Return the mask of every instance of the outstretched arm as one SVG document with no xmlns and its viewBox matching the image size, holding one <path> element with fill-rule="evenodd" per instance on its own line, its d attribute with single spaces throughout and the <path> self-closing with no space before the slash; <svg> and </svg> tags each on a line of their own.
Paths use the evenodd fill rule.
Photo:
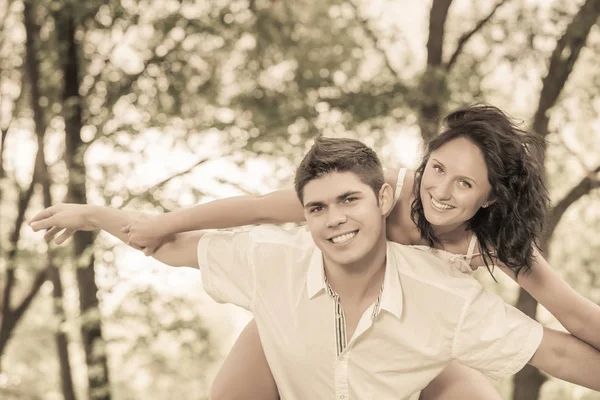
<svg viewBox="0 0 600 400">
<path fill-rule="evenodd" d="M 573 336 L 563 332 L 559 332 L 545 327 L 543 337 L 539 347 L 530 361 L 529 364 L 544 371 L 553 376 L 566 381 L 598 391 L 600 390 L 600 352 L 596 349 Z"/>
<path fill-rule="evenodd" d="M 145 250 L 146 255 L 153 254 L 155 248 L 161 245 L 162 238 L 176 233 L 205 229 L 220 229 L 255 224 L 272 224 L 304 221 L 303 208 L 293 190 L 280 190 L 261 196 L 241 196 L 222 199 L 159 215 L 139 219 L 128 225 L 125 230 L 129 235 L 129 240 Z"/>
<path fill-rule="evenodd" d="M 567 284 L 551 267 L 538 251 L 534 249 L 533 267 L 530 272 L 519 275 L 517 280 L 511 269 L 500 267 L 503 271 L 516 280 L 519 285 L 528 292 L 543 306 L 574 336 L 586 342 L 600 350 L 600 306 L 581 295 Z"/>
<path fill-rule="evenodd" d="M 61 235 L 56 238 L 56 243 L 61 244 L 77 230 L 89 231 L 98 230 L 104 230 L 136 249 L 137 247 L 128 243 L 127 234 L 122 231 L 123 227 L 142 216 L 142 213 L 92 205 L 70 204 L 60 204 L 47 208 L 39 213 L 31 220 L 30 225 L 34 231 L 47 230 L 45 240 L 53 240 L 57 234 L 62 231 Z M 172 235 L 166 238 L 161 246 L 153 256 L 159 261 L 172 266 L 180 266 L 199 267 L 196 255 L 196 246 L 203 232 L 188 232 L 182 234 Z"/>
<path fill-rule="evenodd" d="M 250 195 L 221 199 L 164 214 L 142 218 L 131 223 L 126 227 L 125 232 L 129 234 L 129 240 L 144 250 L 145 254 L 150 255 L 160 246 L 163 237 L 180 232 L 194 231 L 200 229 L 219 229 L 258 224 L 276 224 L 290 222 L 301 222 L 305 220 L 303 207 L 293 189 L 276 191 L 262 196 Z M 394 189 L 397 185 L 398 169 L 386 171 L 385 179 Z M 404 190 L 405 197 L 409 197 L 410 190 Z M 399 218 L 395 215 L 392 219 Z"/>
</svg>

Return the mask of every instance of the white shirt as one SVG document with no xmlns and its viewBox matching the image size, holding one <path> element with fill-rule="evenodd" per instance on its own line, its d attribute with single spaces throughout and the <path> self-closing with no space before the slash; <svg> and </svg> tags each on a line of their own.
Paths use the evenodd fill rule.
<svg viewBox="0 0 600 400">
<path fill-rule="evenodd" d="M 543 331 L 541 326 L 494 294 L 485 291 L 477 281 L 431 253 L 420 249 L 388 242 L 385 276 L 379 304 L 373 304 L 362 316 L 352 338 L 348 338 L 342 351 L 337 345 L 340 338 L 335 299 L 328 293 L 324 275 L 322 255 L 305 228 L 288 231 L 272 226 L 262 226 L 243 233 L 219 232 L 206 234 L 198 243 L 198 258 L 205 290 L 217 301 L 236 304 L 251 311 L 254 315 L 266 356 L 282 399 L 404 399 L 419 392 L 454 359 L 491 377 L 502 377 L 516 373 L 530 360 L 540 343 Z"/>
</svg>

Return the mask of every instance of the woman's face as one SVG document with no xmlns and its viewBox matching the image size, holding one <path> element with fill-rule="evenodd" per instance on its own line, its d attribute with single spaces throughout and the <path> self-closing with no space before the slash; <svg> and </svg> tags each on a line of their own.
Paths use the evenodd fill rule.
<svg viewBox="0 0 600 400">
<path fill-rule="evenodd" d="M 477 146 L 464 137 L 459 137 L 448 142 L 432 152 L 423 172 L 420 190 L 420 194 L 426 219 L 435 227 L 447 229 L 457 228 L 472 218 L 480 208 L 491 204 L 490 198 L 491 188 L 488 178 L 488 172 L 483 154 Z"/>
</svg>

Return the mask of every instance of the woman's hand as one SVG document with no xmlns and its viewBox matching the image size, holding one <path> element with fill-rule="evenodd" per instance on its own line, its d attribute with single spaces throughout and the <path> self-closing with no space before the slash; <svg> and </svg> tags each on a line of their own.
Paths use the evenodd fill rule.
<svg viewBox="0 0 600 400">
<path fill-rule="evenodd" d="M 128 244 L 143 251 L 146 256 L 151 256 L 162 245 L 165 240 L 164 230 L 165 226 L 161 219 L 161 216 L 151 216 L 143 215 L 139 218 L 122 228 L 122 232 L 128 234 Z"/>
<path fill-rule="evenodd" d="M 46 230 L 44 237 L 47 241 L 55 240 L 55 243 L 59 245 L 63 243 L 77 231 L 91 231 L 99 229 L 98 225 L 93 220 L 93 215 L 92 206 L 83 204 L 68 204 L 58 204 L 47 208 L 38 213 L 29 223 L 30 227 L 36 232 L 42 230 Z M 61 235 L 57 237 L 55 236 L 62 231 Z"/>
</svg>

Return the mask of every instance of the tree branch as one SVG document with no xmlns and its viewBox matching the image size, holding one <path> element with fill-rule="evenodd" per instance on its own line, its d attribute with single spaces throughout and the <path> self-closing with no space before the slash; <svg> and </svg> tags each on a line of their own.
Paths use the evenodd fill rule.
<svg viewBox="0 0 600 400">
<path fill-rule="evenodd" d="M 592 169 L 588 167 L 583 158 L 574 150 L 567 143 L 559 131 L 557 135 L 557 136 L 563 146 L 567 151 L 570 154 L 576 159 L 584 171 L 587 176 L 594 177 L 595 173 Z"/>
<path fill-rule="evenodd" d="M 445 24 L 447 17 L 449 8 L 453 0 L 433 0 L 432 6 L 430 11 L 429 26 L 429 35 L 427 43 L 427 66 L 436 67 L 442 65 L 443 46 L 444 40 Z"/>
<path fill-rule="evenodd" d="M 0 48 L 4 43 L 4 39 L 9 36 L 7 36 L 4 32 L 4 27 L 6 27 L 6 22 L 8 18 L 9 14 L 9 12 L 10 2 L 9 1 L 5 2 L 6 6 L 5 9 L 0 12 L 0 15 L 2 15 L 2 17 L 0 21 L 0 27 L 3 27 L 2 28 L 0 32 Z"/>
<path fill-rule="evenodd" d="M 542 236 L 542 243 L 547 243 L 567 209 L 579 199 L 594 190 L 600 188 L 600 179 L 596 176 L 600 171 L 600 165 L 598 165 L 591 173 L 584 177 L 560 200 L 556 204 L 549 212 L 548 214 L 546 227 Z"/>
<path fill-rule="evenodd" d="M 82 95 L 85 96 L 88 94 L 88 91 L 96 87 L 97 83 L 104 77 L 104 73 L 108 69 L 103 68 L 96 74 L 92 76 L 92 83 L 90 84 L 88 89 L 82 88 Z M 119 41 L 115 41 L 112 46 L 107 52 L 105 56 L 101 62 L 104 67 L 110 60 L 111 56 L 113 52 L 120 43 Z M 132 23 L 127 26 L 123 31 L 122 36 L 125 37 L 130 29 L 131 27 L 135 25 L 140 15 L 135 15 Z M 113 19 L 111 25 L 106 29 L 112 29 L 118 19 Z"/>
<path fill-rule="evenodd" d="M 32 285 L 27 294 L 20 304 L 12 311 L 13 317 L 17 322 L 21 318 L 24 313 L 28 308 L 35 297 L 39 291 L 41 287 L 47 278 L 48 266 L 37 273 L 35 277 Z"/>
<path fill-rule="evenodd" d="M 5 128 L 1 129 L 0 134 L 0 181 L 4 178 L 5 174 L 5 172 L 3 164 L 4 161 L 5 143 L 8 131 L 10 128 L 12 122 L 12 118 L 10 122 L 9 120 L 8 126 L 4 129 Z M 2 198 L 2 189 L 0 186 L 0 201 Z"/>
<path fill-rule="evenodd" d="M 462 52 L 463 48 L 472 36 L 483 28 L 488 21 L 492 18 L 500 6 L 501 6 L 510 0 L 501 0 L 496 4 L 488 15 L 477 23 L 474 28 L 470 31 L 462 35 L 458 41 L 457 46 L 455 50 L 450 59 L 446 65 L 446 70 L 448 71 L 452 68 L 458 57 Z"/>
<path fill-rule="evenodd" d="M 133 199 L 140 196 L 145 193 L 150 193 L 160 188 L 173 179 L 186 174 L 190 172 L 195 168 L 200 165 L 210 160 L 209 158 L 204 158 L 199 160 L 194 164 L 185 170 L 179 172 L 169 177 L 164 179 L 158 183 L 149 188 L 143 192 L 136 194 L 130 194 L 129 196 L 123 203 L 119 208 L 123 208 L 129 204 Z"/>
<path fill-rule="evenodd" d="M 129 93 L 132 85 L 145 73 L 147 69 L 151 64 L 159 62 L 164 60 L 177 49 L 181 46 L 182 42 L 186 39 L 184 38 L 174 43 L 172 47 L 162 55 L 158 55 L 156 52 L 156 48 L 154 49 L 153 56 L 144 61 L 142 69 L 137 73 L 127 76 L 123 81 L 119 82 L 120 86 L 120 93 L 124 92 Z M 116 96 L 112 99 L 108 98 L 105 107 L 112 108 L 116 102 L 121 96 Z M 156 47 L 160 47 L 165 42 L 163 41 Z M 169 32 L 165 33 L 165 37 L 169 37 Z"/>
<path fill-rule="evenodd" d="M 247 195 L 256 195 L 259 194 L 255 191 L 245 188 L 241 185 L 240 184 L 227 179 L 222 177 L 215 178 L 218 183 L 228 185 L 234 187 L 242 192 Z"/>
<path fill-rule="evenodd" d="M 596 22 L 600 14 L 600 0 L 586 0 L 567 27 L 565 32 L 559 40 L 550 58 L 549 66 L 547 75 L 543 79 L 541 92 L 537 110 L 534 116 L 533 126 L 533 130 L 543 137 L 548 135 L 548 131 L 549 117 L 548 112 L 555 104 L 572 70 L 581 50 L 585 45 L 591 28 Z"/>
<path fill-rule="evenodd" d="M 365 18 L 361 17 L 359 10 L 352 0 L 349 0 L 348 3 L 354 10 L 356 18 L 359 23 L 363 28 L 367 35 L 373 43 L 374 47 L 381 53 L 387 68 L 396 78 L 400 78 L 400 74 L 396 71 L 392 65 L 388 55 L 385 49 L 380 45 L 379 40 L 374 30 L 369 27 L 369 21 Z"/>
</svg>

